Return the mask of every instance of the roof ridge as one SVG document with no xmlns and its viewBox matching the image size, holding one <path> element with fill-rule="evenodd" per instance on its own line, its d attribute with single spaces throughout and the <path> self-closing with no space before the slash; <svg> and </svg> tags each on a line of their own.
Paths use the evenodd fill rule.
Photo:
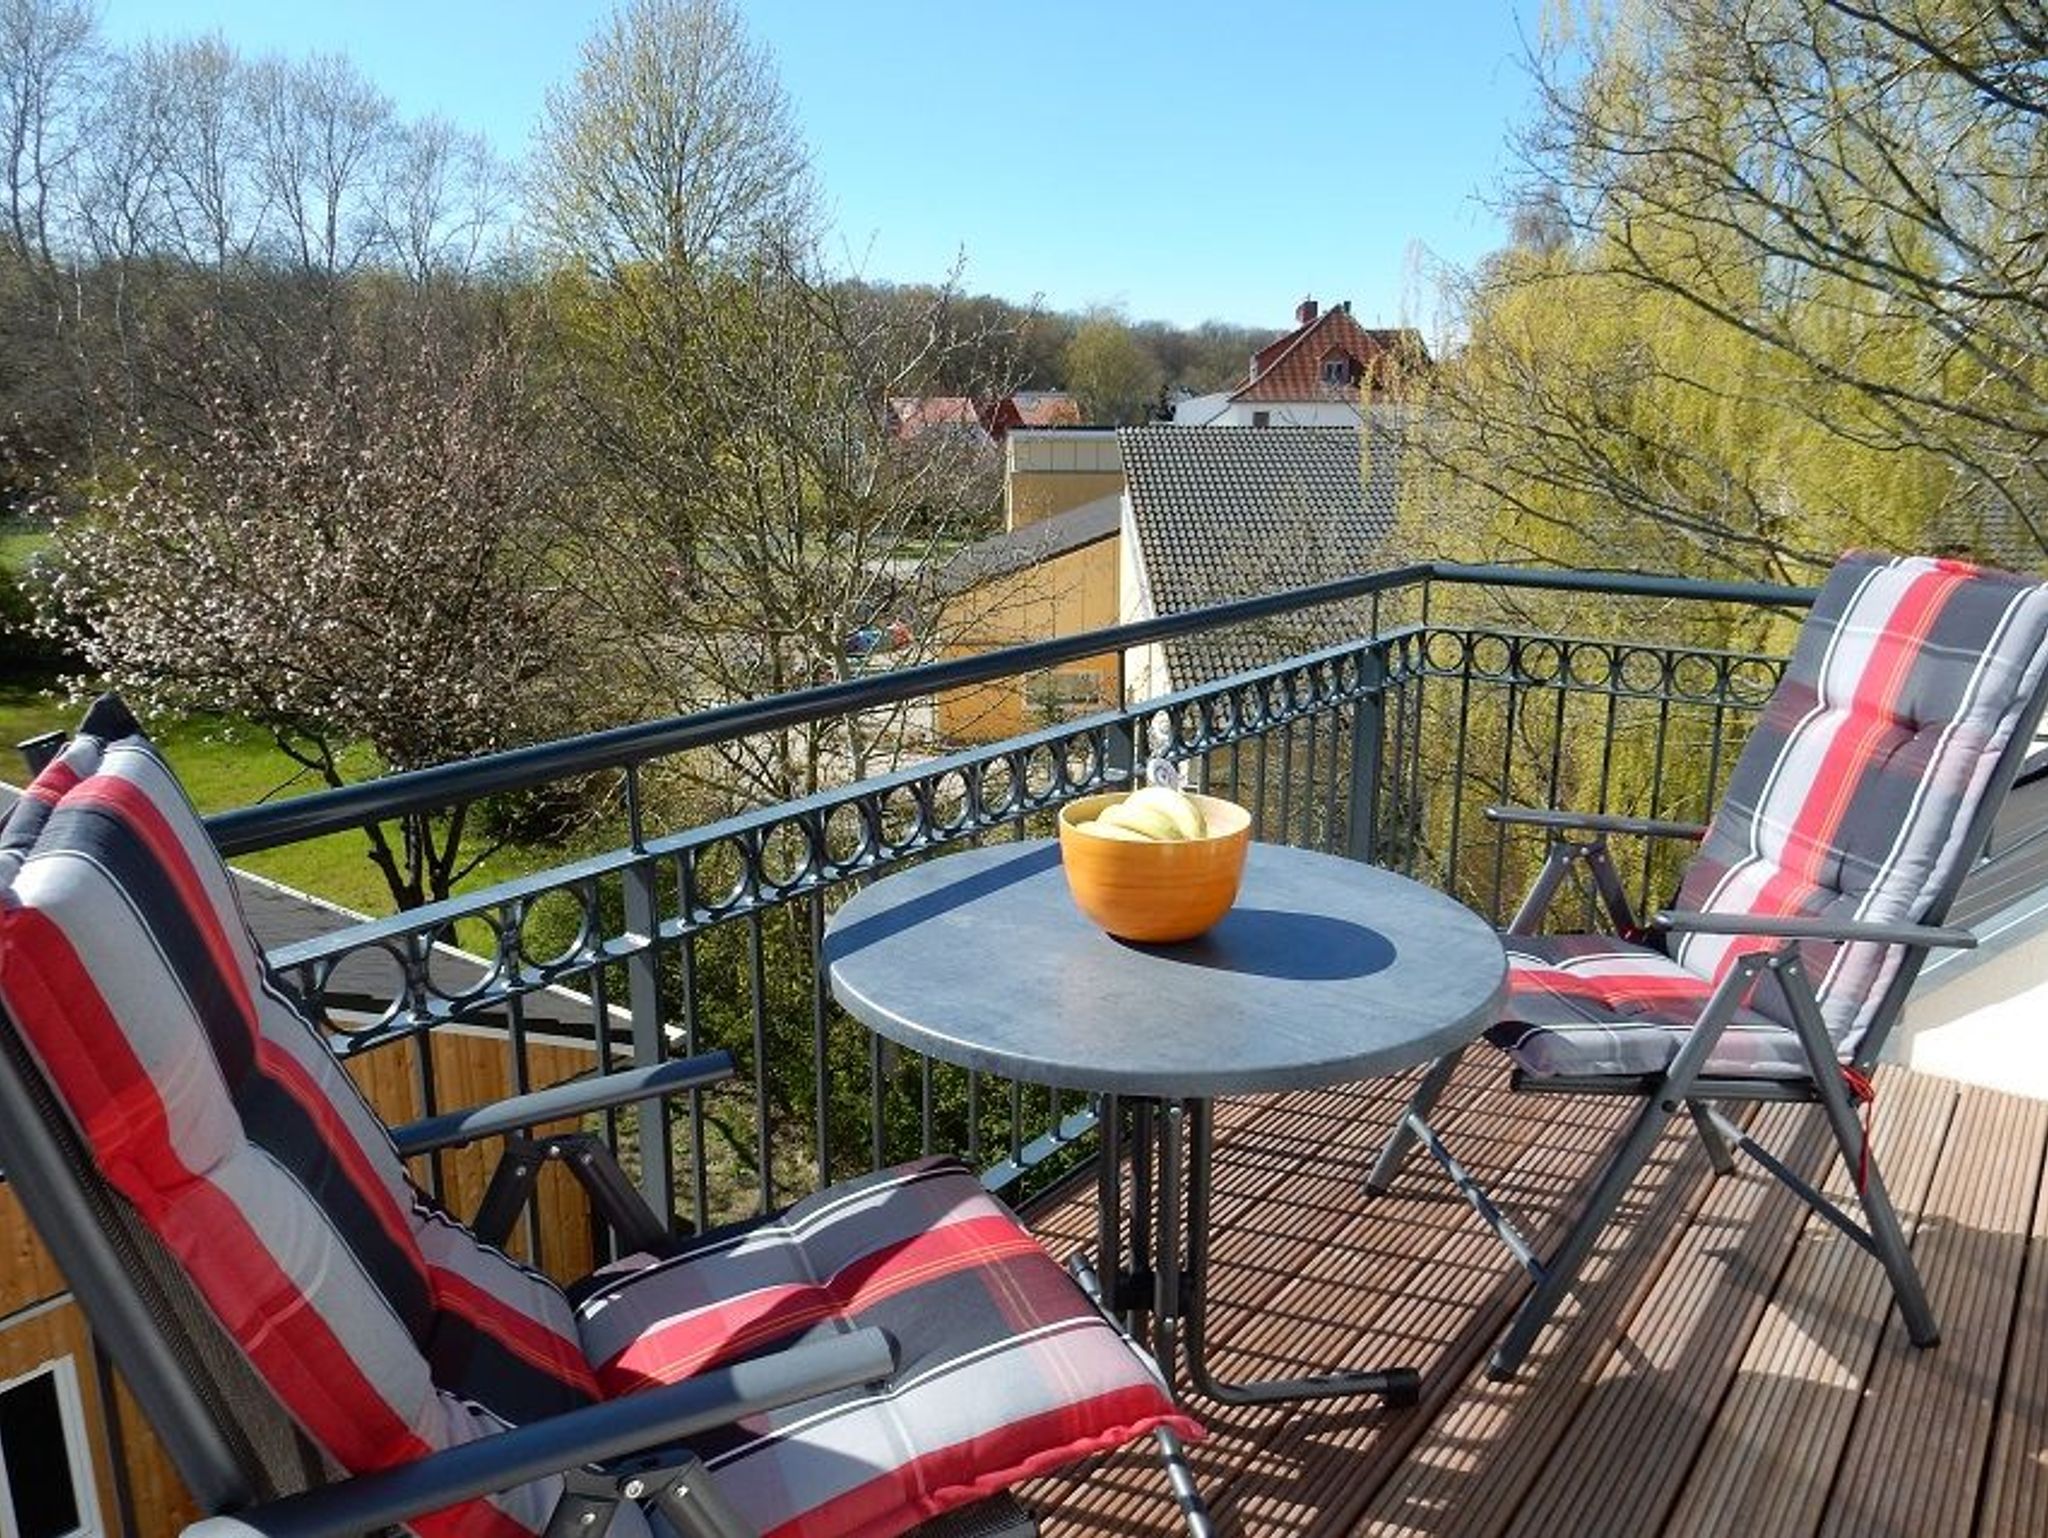
<svg viewBox="0 0 2048 1538">
<path fill-rule="evenodd" d="M 1249 378 L 1229 396 L 1235 402 L 1242 393 L 1249 390 L 1261 380 L 1269 376 L 1311 335 L 1339 313 L 1348 313 L 1335 308 L 1321 312 L 1313 319 L 1300 325 L 1282 349 L 1263 370 Z"/>
</svg>

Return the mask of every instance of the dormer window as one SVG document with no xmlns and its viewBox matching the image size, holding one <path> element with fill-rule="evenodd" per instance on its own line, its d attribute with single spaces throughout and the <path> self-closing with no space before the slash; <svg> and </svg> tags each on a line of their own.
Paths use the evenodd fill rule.
<svg viewBox="0 0 2048 1538">
<path fill-rule="evenodd" d="M 1352 383 L 1352 363 L 1348 355 L 1334 354 L 1321 361 L 1321 381 L 1325 386 L 1346 387 Z"/>
</svg>

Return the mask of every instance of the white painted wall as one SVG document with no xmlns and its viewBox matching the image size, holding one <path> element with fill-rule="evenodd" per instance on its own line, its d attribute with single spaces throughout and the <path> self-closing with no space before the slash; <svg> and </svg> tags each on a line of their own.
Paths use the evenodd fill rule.
<svg viewBox="0 0 2048 1538">
<path fill-rule="evenodd" d="M 1252 427 L 1255 412 L 1268 412 L 1270 426 L 1304 427 L 1315 426 L 1358 427 L 1363 420 L 1363 409 L 1356 397 L 1304 402 L 1230 402 L 1227 395 L 1197 397 L 1176 406 L 1173 421 L 1175 425 Z"/>
<path fill-rule="evenodd" d="M 1927 1073 L 2048 1100 L 2048 893 L 2040 893 L 1973 927 L 1981 944 L 1975 951 L 1941 953 L 1931 958 L 1884 1050 L 1883 1058 Z"/>
<path fill-rule="evenodd" d="M 1210 425 L 1228 408 L 1230 391 L 1190 397 L 1176 403 L 1171 421 L 1176 425 Z"/>
<path fill-rule="evenodd" d="M 1135 527 L 1128 491 L 1122 497 L 1118 571 L 1119 624 L 1127 624 L 1155 617 L 1157 613 Z M 1171 686 L 1162 645 L 1154 644 L 1132 650 L 1126 657 L 1126 695 L 1130 701 L 1141 701 L 1170 692 Z"/>
</svg>

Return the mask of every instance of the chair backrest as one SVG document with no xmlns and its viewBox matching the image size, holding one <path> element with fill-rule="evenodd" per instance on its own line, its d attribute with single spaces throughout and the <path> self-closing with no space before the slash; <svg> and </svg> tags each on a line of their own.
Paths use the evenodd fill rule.
<svg viewBox="0 0 2048 1538">
<path fill-rule="evenodd" d="M 248 1367 L 234 1383 L 183 1383 L 162 1413 L 208 1416 L 211 1434 L 159 1424 L 201 1499 L 235 1500 L 233 1466 L 254 1451 L 249 1425 L 287 1416 L 331 1465 L 353 1472 L 381 1468 L 599 1398 L 567 1301 L 552 1283 L 481 1244 L 412 1185 L 384 1127 L 291 994 L 265 968 L 224 866 L 177 781 L 116 699 L 96 704 L 76 739 L 38 776 L 0 832 L 0 989 L 14 1102 L 31 1114 L 0 1132 L 0 1162 L 55 1191 L 66 1159 L 90 1162 L 93 1177 L 51 1205 L 22 1197 L 59 1260 L 103 1274 L 107 1264 L 51 1231 L 50 1222 L 77 1218 L 81 1197 L 107 1248 L 163 1261 L 161 1285 L 138 1278 L 124 1300 L 119 1277 L 72 1285 L 126 1374 L 212 1375 L 204 1335 L 230 1343 Z M 554 1501 L 552 1489 L 533 1487 L 418 1523 L 423 1534 L 538 1531 Z M 102 1181 L 119 1198 L 92 1214 L 90 1187 Z M 176 1321 L 180 1300 L 203 1299 L 205 1319 Z"/>
<path fill-rule="evenodd" d="M 1854 553 L 1834 567 L 1806 620 L 1787 670 L 1732 771 L 1726 795 L 1682 883 L 1676 907 L 1690 911 L 1809 915 L 1907 923 L 1941 923 L 2015 775 L 2048 690 L 2048 584 L 1953 561 Z M 1900 946 L 1811 944 L 1801 953 L 1839 1052 L 1847 1061 L 1872 1061 L 1913 980 L 1919 957 L 1904 965 Z M 1677 961 L 1702 976 L 1718 978 L 1735 957 L 1768 941 L 1692 934 L 1673 947 Z M 1767 1014 L 1790 1019 L 1781 993 L 1767 981 L 1754 1001 Z"/>
</svg>

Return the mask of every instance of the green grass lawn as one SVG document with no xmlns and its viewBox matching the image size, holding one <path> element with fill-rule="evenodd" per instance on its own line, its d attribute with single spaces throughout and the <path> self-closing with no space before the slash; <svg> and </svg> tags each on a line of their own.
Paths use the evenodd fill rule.
<svg viewBox="0 0 2048 1538">
<path fill-rule="evenodd" d="M 143 722 L 203 813 L 209 814 L 322 789 L 318 781 L 278 749 L 267 733 L 228 716 L 199 716 L 180 721 Z M 389 914 L 395 905 L 382 874 L 369 859 L 367 839 L 354 831 L 238 858 L 237 866 L 351 909 L 374 915 Z M 20 784 L 27 772 L 10 745 L 55 729 L 72 730 L 84 709 L 38 683 L 0 678 L 0 782 Z M 571 857 L 566 852 L 514 845 L 493 852 L 460 886 L 472 891 Z M 0 524 L 0 571 L 19 573 L 50 538 L 47 528 L 11 521 Z M 346 756 L 343 768 L 353 778 L 368 778 L 376 772 L 375 756 L 365 747 Z M 488 943 L 483 926 L 464 924 L 461 939 L 469 945 Z"/>
<path fill-rule="evenodd" d="M 228 718 L 196 717 L 181 721 L 144 723 L 202 812 L 211 813 L 320 789 L 319 783 L 281 752 L 264 732 Z M 255 873 L 360 912 L 383 916 L 394 906 L 383 876 L 369 859 L 363 835 L 350 832 L 237 858 L 236 864 Z M 83 711 L 54 691 L 14 681 L 0 679 L 0 780 L 18 785 L 25 777 L 25 768 L 7 746 L 51 730 L 74 728 Z M 496 852 L 462 885 L 470 890 L 531 871 L 567 855 L 512 845 Z M 375 763 L 366 748 L 347 767 L 352 774 L 369 775 Z M 463 938 L 472 945 L 482 939 L 481 925 Z"/>
<path fill-rule="evenodd" d="M 50 536 L 47 530 L 26 528 L 11 524 L 0 528 L 0 567 L 17 573 L 25 569 L 33 555 L 47 544 Z"/>
</svg>

